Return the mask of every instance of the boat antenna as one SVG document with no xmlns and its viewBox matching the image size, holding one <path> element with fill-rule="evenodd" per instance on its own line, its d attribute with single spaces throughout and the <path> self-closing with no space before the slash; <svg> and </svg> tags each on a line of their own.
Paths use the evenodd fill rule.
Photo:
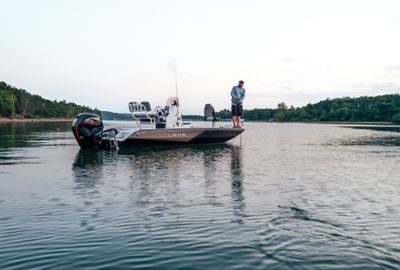
<svg viewBox="0 0 400 270">
<path fill-rule="evenodd" d="M 177 99 L 178 97 L 178 87 L 177 72 L 177 66 L 175 66 L 175 81 L 176 95 Z"/>
<path fill-rule="evenodd" d="M 168 68 L 172 71 L 174 72 L 175 78 L 175 96 L 178 97 L 178 83 L 177 72 L 178 74 L 177 70 L 178 68 L 176 63 L 174 62 L 176 61 L 171 60 L 168 64 Z"/>
</svg>

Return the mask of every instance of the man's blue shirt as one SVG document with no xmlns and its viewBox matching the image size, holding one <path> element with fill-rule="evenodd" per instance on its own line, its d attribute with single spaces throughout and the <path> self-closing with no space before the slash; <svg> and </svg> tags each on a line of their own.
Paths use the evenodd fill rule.
<svg viewBox="0 0 400 270">
<path fill-rule="evenodd" d="M 234 86 L 231 91 L 231 95 L 232 99 L 231 100 L 233 105 L 235 105 L 239 103 L 242 103 L 245 97 L 246 91 L 244 88 L 238 86 Z"/>
</svg>

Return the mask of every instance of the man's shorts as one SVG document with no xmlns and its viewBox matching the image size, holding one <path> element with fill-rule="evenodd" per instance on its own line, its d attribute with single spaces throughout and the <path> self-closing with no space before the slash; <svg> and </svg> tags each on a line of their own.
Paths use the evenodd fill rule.
<svg viewBox="0 0 400 270">
<path fill-rule="evenodd" d="M 243 112 L 243 108 L 242 104 L 238 103 L 236 104 L 232 104 L 231 110 L 232 112 L 232 116 L 239 116 L 241 117 Z"/>
</svg>

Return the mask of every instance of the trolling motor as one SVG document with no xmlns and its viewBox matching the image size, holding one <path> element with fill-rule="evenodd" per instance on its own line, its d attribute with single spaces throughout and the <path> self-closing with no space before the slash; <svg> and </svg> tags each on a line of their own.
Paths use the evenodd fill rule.
<svg viewBox="0 0 400 270">
<path fill-rule="evenodd" d="M 115 137 L 118 132 L 116 129 L 112 129 L 104 130 L 104 126 L 102 121 L 100 117 L 96 114 L 90 113 L 81 113 L 76 116 L 72 124 L 72 130 L 75 137 L 77 141 L 81 148 L 86 148 L 95 149 L 99 147 L 102 148 L 108 148 L 112 146 L 110 138 Z"/>
</svg>

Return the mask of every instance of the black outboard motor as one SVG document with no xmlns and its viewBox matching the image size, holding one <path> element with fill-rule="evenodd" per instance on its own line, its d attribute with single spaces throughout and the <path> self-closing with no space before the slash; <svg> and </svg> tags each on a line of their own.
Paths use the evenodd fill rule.
<svg viewBox="0 0 400 270">
<path fill-rule="evenodd" d="M 104 126 L 100 118 L 97 114 L 89 113 L 82 113 L 77 115 L 72 124 L 72 130 L 75 137 L 77 141 L 81 148 L 97 148 L 98 143 L 98 139 L 96 135 L 101 134 L 103 130 Z"/>
</svg>

